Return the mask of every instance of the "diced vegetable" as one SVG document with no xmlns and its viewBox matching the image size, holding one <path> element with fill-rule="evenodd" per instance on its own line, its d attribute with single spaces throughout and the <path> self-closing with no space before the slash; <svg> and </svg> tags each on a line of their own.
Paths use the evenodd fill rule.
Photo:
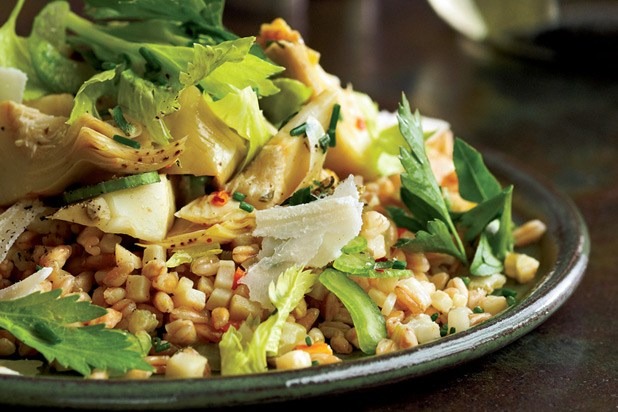
<svg viewBox="0 0 618 412">
<path fill-rule="evenodd" d="M 354 322 L 354 326 L 356 330 L 360 348 L 365 354 L 375 354 L 376 348 L 381 339 L 387 338 L 386 331 L 385 320 L 378 307 L 365 292 L 361 287 L 343 273 L 333 269 L 327 269 L 320 274 L 319 281 L 338 297 L 348 310 Z"/>
</svg>

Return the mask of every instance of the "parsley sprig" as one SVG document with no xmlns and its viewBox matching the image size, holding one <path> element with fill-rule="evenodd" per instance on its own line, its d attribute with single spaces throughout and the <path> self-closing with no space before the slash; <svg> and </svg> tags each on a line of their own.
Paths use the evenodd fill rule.
<svg viewBox="0 0 618 412">
<path fill-rule="evenodd" d="M 456 213 L 450 210 L 447 199 L 436 180 L 425 150 L 425 143 L 419 111 L 412 114 L 407 99 L 403 96 L 398 111 L 399 128 L 408 145 L 400 149 L 400 158 L 404 171 L 401 176 L 401 198 L 405 208 L 388 207 L 389 213 L 398 226 L 415 233 L 415 238 L 402 238 L 397 242 L 396 246 L 415 252 L 438 252 L 452 255 L 467 265 L 470 260 L 470 274 L 482 276 L 489 275 L 502 271 L 504 258 L 513 248 L 512 198 L 513 186 L 509 185 L 503 188 L 497 178 L 487 168 L 480 153 L 471 146 L 459 138 L 455 139 L 453 154 L 455 169 L 458 178 L 460 195 L 466 200 L 476 203 L 474 207 L 463 213 Z"/>
<path fill-rule="evenodd" d="M 408 102 L 404 95 L 399 106 L 397 115 L 400 131 L 409 146 L 400 148 L 400 158 L 404 171 L 401 175 L 401 196 L 412 216 L 407 220 L 412 223 L 417 230 L 415 239 L 404 239 L 398 243 L 398 247 L 404 247 L 413 251 L 434 251 L 446 253 L 455 256 L 463 263 L 467 263 L 467 259 L 464 246 L 458 234 L 441 189 L 436 180 L 426 153 L 424 136 L 421 125 L 421 118 L 418 110 L 413 116 Z"/>
</svg>

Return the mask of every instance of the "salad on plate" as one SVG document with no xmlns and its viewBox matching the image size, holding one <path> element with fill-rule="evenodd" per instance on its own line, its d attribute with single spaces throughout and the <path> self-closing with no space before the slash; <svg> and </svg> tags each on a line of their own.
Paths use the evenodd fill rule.
<svg viewBox="0 0 618 412">
<path fill-rule="evenodd" d="M 369 96 L 322 69 L 319 53 L 280 17 L 262 25 L 255 36 L 239 37 L 223 25 L 224 0 L 85 0 L 79 14 L 65 1 L 48 2 L 35 17 L 29 36 L 17 35 L 16 22 L 27 1 L 20 0 L 0 29 L 0 323 L 0 369 L 3 373 L 33 375 L 62 374 L 102 379 L 203 378 L 315 367 L 412 348 L 473 328 L 516 303 L 518 297 L 512 286 L 533 281 L 541 262 L 522 248 L 541 239 L 546 229 L 539 219 L 516 223 L 512 211 L 513 185 L 502 184 L 486 166 L 481 153 L 453 133 L 447 121 L 420 115 L 403 94 L 396 112 L 385 111 Z"/>
</svg>

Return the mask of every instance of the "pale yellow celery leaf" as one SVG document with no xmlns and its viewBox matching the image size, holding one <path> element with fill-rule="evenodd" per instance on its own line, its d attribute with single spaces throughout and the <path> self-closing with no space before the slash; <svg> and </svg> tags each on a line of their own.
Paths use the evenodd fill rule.
<svg viewBox="0 0 618 412">
<path fill-rule="evenodd" d="M 242 90 L 234 89 L 222 98 L 216 101 L 214 101 L 206 95 L 205 96 L 207 102 L 216 115 L 241 136 L 249 142 L 248 147 L 248 151 L 244 163 L 245 165 L 252 160 L 260 148 L 273 136 L 277 133 L 277 129 L 267 121 L 260 109 L 257 95 L 251 87 L 246 87 Z"/>
</svg>

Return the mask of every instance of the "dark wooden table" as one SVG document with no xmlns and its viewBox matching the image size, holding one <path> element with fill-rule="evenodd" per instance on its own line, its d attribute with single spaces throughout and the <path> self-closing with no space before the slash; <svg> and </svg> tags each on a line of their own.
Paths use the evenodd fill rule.
<svg viewBox="0 0 618 412">
<path fill-rule="evenodd" d="M 225 19 L 227 26 L 243 35 L 257 34 L 260 24 L 280 15 L 301 32 L 309 45 L 320 52 L 323 67 L 358 90 L 368 93 L 385 109 L 394 110 L 403 91 L 422 114 L 448 120 L 456 134 L 477 146 L 495 149 L 506 153 L 529 169 L 546 177 L 575 201 L 588 224 L 591 238 L 591 257 L 584 278 L 569 300 L 542 325 L 505 348 L 476 360 L 419 378 L 338 395 L 271 405 L 250 405 L 240 410 L 289 411 L 303 406 L 316 410 L 340 405 L 347 410 L 386 411 L 420 410 L 445 411 L 457 410 L 592 411 L 615 410 L 618 406 L 618 335 L 616 322 L 618 289 L 618 77 L 606 65 L 579 59 L 560 65 L 541 63 L 513 57 L 467 41 L 441 21 L 424 0 L 334 0 L 246 1 L 242 9 L 234 7 L 241 2 L 230 0 Z"/>
<path fill-rule="evenodd" d="M 291 410 L 304 404 L 315 409 L 336 403 L 347 410 L 397 411 L 404 410 L 483 410 L 588 411 L 615 410 L 618 406 L 618 325 L 616 320 L 618 293 L 618 75 L 603 62 L 592 63 L 576 58 L 560 64 L 532 61 L 511 56 L 468 41 L 442 22 L 424 0 L 312 0 L 307 2 L 299 1 L 300 10 L 281 4 L 278 12 L 302 33 L 307 44 L 321 53 L 321 62 L 325 69 L 356 89 L 368 93 L 385 109 L 394 110 L 403 91 L 421 114 L 449 120 L 456 134 L 476 145 L 502 151 L 532 171 L 545 177 L 572 198 L 580 209 L 588 225 L 591 238 L 590 261 L 583 280 L 568 301 L 544 323 L 530 333 L 499 351 L 471 362 L 418 379 L 410 379 L 400 383 L 302 402 L 275 406 L 275 410 Z M 271 19 L 277 13 L 263 6 L 248 13 L 229 8 L 226 21 L 228 26 L 245 35 L 256 34 L 260 23 Z"/>
</svg>

